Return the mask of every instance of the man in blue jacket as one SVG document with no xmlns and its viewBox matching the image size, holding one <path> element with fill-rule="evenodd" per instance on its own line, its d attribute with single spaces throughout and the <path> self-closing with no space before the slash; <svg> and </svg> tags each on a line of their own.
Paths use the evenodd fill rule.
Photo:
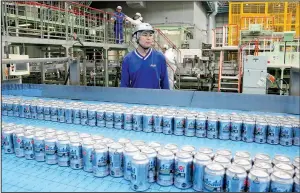
<svg viewBox="0 0 300 193">
<path fill-rule="evenodd" d="M 169 89 L 169 85 L 167 67 L 165 56 L 161 53 L 153 49 L 152 47 L 154 40 L 154 31 L 151 25 L 147 23 L 142 23 L 136 26 L 133 35 L 133 39 L 138 43 L 138 48 L 135 50 L 127 54 L 124 58 L 122 65 L 121 83 L 121 87 L 139 88 L 160 89 Z"/>
<path fill-rule="evenodd" d="M 113 20 L 114 20 L 114 30 L 116 42 L 117 44 L 122 43 L 123 43 L 124 39 L 123 41 L 123 21 L 124 21 L 126 16 L 125 15 L 122 11 L 122 7 L 121 6 L 117 6 L 116 12 L 114 12 L 114 16 L 110 19 Z"/>
</svg>

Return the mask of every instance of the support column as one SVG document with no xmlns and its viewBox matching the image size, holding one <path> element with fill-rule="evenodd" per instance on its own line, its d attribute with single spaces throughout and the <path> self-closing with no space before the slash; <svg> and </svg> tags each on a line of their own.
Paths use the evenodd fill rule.
<svg viewBox="0 0 300 193">
<path fill-rule="evenodd" d="M 82 71 L 83 69 L 83 85 L 86 86 L 87 85 L 86 74 L 86 65 L 87 61 L 85 55 L 86 57 L 86 51 L 87 50 L 83 49 L 84 55 L 82 69 L 83 67 Z"/>
<path fill-rule="evenodd" d="M 65 63 L 64 67 L 65 65 L 65 81 L 67 79 L 69 72 L 70 74 L 69 68 L 69 64 L 73 61 L 69 60 L 69 62 Z M 65 49 L 65 57 L 69 57 L 69 50 L 70 46 L 63 46 Z M 66 84 L 67 85 L 71 84 L 70 83 L 70 79 L 69 77 L 68 80 Z M 70 77 L 70 75 L 68 76 Z"/>
<path fill-rule="evenodd" d="M 104 59 L 105 63 L 104 67 L 105 75 L 105 87 L 106 87 L 110 86 L 108 84 L 109 80 L 108 73 L 108 48 L 104 48 Z"/>
</svg>

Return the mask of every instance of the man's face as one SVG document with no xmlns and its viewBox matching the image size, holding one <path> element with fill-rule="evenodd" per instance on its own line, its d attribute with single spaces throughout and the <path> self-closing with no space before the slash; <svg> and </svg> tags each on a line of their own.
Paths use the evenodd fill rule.
<svg viewBox="0 0 300 193">
<path fill-rule="evenodd" d="M 145 32 L 142 32 L 139 38 L 139 42 L 142 46 L 146 48 L 150 48 L 152 46 L 154 39 L 154 34 L 152 32 L 148 31 L 143 31 Z"/>
<path fill-rule="evenodd" d="M 117 11 L 119 14 L 122 10 L 121 9 L 117 9 Z"/>
</svg>

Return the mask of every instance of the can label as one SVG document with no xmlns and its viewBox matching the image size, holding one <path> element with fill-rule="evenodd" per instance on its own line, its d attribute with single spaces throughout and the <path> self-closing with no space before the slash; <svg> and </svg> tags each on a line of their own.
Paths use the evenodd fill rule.
<svg viewBox="0 0 300 193">
<path fill-rule="evenodd" d="M 272 144 L 279 144 L 280 128 L 280 126 L 274 126 L 270 125 L 268 129 L 267 142 L 267 143 Z"/>
<path fill-rule="evenodd" d="M 7 103 L 7 115 L 9 116 L 13 116 L 13 104 L 9 103 Z M 28 108 L 29 108 L 29 107 L 28 106 Z"/>
<path fill-rule="evenodd" d="M 66 122 L 65 121 L 65 109 L 61 107 L 59 108 L 58 109 L 58 121 L 62 123 Z"/>
<path fill-rule="evenodd" d="M 96 114 L 96 123 L 98 127 L 105 127 L 105 112 L 103 111 L 97 111 Z"/>
<path fill-rule="evenodd" d="M 273 181 L 272 180 L 270 187 L 270 192 L 292 192 L 293 187 L 293 183 L 291 184 L 284 184 Z"/>
<path fill-rule="evenodd" d="M 122 177 L 124 175 L 123 172 L 123 153 L 117 152 L 109 152 L 109 157 L 110 171 L 110 175 L 113 177 Z"/>
<path fill-rule="evenodd" d="M 109 175 L 108 157 L 108 152 L 104 152 L 98 153 L 94 151 L 92 154 L 93 173 L 95 176 L 100 177 L 104 177 L 108 175 Z"/>
<path fill-rule="evenodd" d="M 96 111 L 93 111 L 89 110 L 88 113 L 88 125 L 91 126 L 96 126 Z"/>
<path fill-rule="evenodd" d="M 7 108 L 7 103 L 6 102 L 2 102 L 2 106 L 1 104 L 2 108 L 2 115 L 7 116 L 8 113 Z"/>
<path fill-rule="evenodd" d="M 207 132 L 206 128 L 207 124 L 206 120 L 198 119 L 196 119 L 196 136 L 202 138 L 208 137 L 207 136 Z"/>
<path fill-rule="evenodd" d="M 177 135 L 184 135 L 184 131 L 186 120 L 184 117 L 180 118 L 182 117 L 178 118 L 180 117 L 175 117 L 174 120 L 174 134 Z"/>
<path fill-rule="evenodd" d="M 157 159 L 157 169 L 158 167 L 157 174 L 157 183 L 163 186 L 168 186 L 173 184 L 174 174 L 174 160 L 163 160 Z"/>
<path fill-rule="evenodd" d="M 192 185 L 192 161 L 188 162 L 184 162 L 176 160 L 175 163 L 175 174 L 174 185 L 179 188 L 184 188 L 182 189 L 190 188 Z"/>
<path fill-rule="evenodd" d="M 65 119 L 66 123 L 72 124 L 73 122 L 73 118 L 72 114 L 73 116 L 72 109 L 68 108 L 66 109 L 65 110 Z"/>
<path fill-rule="evenodd" d="M 25 118 L 30 119 L 31 119 L 30 106 L 30 105 L 25 104 L 24 107 L 24 112 Z M 10 113 L 9 115 L 10 111 L 8 111 L 8 116 L 10 116 Z"/>
<path fill-rule="evenodd" d="M 13 105 L 13 116 L 18 117 L 19 117 L 19 104 L 15 103 Z"/>
<path fill-rule="evenodd" d="M 240 141 L 242 138 L 242 126 L 243 126 L 241 122 L 231 122 L 231 126 L 230 139 L 234 141 Z"/>
<path fill-rule="evenodd" d="M 244 123 L 242 137 L 242 141 L 247 142 L 253 142 L 254 140 L 255 124 L 249 123 Z"/>
<path fill-rule="evenodd" d="M 55 142 L 49 142 L 45 141 L 45 146 L 46 162 L 48 164 L 57 164 L 57 157 L 56 153 L 57 149 L 56 144 Z"/>
<path fill-rule="evenodd" d="M 152 115 L 143 115 L 143 131 L 146 132 L 152 132 L 153 130 L 153 122 L 154 120 Z"/>
<path fill-rule="evenodd" d="M 163 131 L 163 116 L 159 115 L 155 115 L 157 116 L 154 116 L 154 124 L 153 128 L 154 132 L 158 133 L 162 133 Z"/>
<path fill-rule="evenodd" d="M 300 130 L 299 126 L 294 126 L 293 129 L 293 145 L 298 146 L 300 146 Z"/>
<path fill-rule="evenodd" d="M 270 181 L 264 182 L 260 182 L 257 178 L 253 180 L 252 179 L 248 179 L 248 188 L 249 192 L 269 192 Z"/>
<path fill-rule="evenodd" d="M 24 151 L 24 147 L 23 138 L 21 137 L 17 137 L 14 133 L 13 137 L 14 147 L 15 155 L 18 157 L 24 157 L 25 155 Z"/>
<path fill-rule="evenodd" d="M 88 148 L 82 147 L 83 161 L 83 170 L 87 172 L 92 172 L 93 167 L 92 162 L 92 148 Z"/>
<path fill-rule="evenodd" d="M 197 164 L 199 163 L 194 163 L 193 168 L 193 189 L 195 189 L 197 191 L 203 191 L 203 187 L 204 171 L 205 165 Z"/>
<path fill-rule="evenodd" d="M 150 186 L 150 184 L 148 180 L 148 164 L 137 164 L 133 163 L 132 165 L 131 180 L 131 188 L 136 191 L 143 191 L 147 190 Z"/>
<path fill-rule="evenodd" d="M 33 138 L 29 138 L 25 137 L 23 139 L 24 146 L 24 150 L 25 158 L 28 159 L 34 159 L 34 142 Z"/>
<path fill-rule="evenodd" d="M 293 137 L 293 128 L 284 126 L 281 128 L 280 137 L 280 144 L 284 146 L 290 146 L 292 145 Z"/>
<path fill-rule="evenodd" d="M 184 131 L 184 135 L 187 136 L 195 136 L 196 130 L 196 122 L 194 118 L 188 118 L 187 117 Z"/>
<path fill-rule="evenodd" d="M 51 119 L 50 111 L 50 107 L 44 107 L 44 119 L 48 121 L 52 120 Z"/>
<path fill-rule="evenodd" d="M 142 131 L 143 129 L 143 115 L 141 114 L 133 114 L 133 130 L 136 131 Z"/>
<path fill-rule="evenodd" d="M 221 192 L 223 191 L 224 181 L 224 175 L 215 175 L 209 174 L 205 172 L 204 175 L 204 191 L 213 192 Z"/>
<path fill-rule="evenodd" d="M 134 156 L 130 155 L 124 155 L 124 179 L 127 180 L 131 180 L 132 164 L 132 157 Z"/>
<path fill-rule="evenodd" d="M 219 139 L 228 140 L 230 137 L 230 121 L 228 120 L 229 121 L 222 120 L 221 122 L 220 120 L 219 129 Z"/>
<path fill-rule="evenodd" d="M 30 110 L 32 119 L 37 119 L 37 106 L 32 104 L 31 106 L 30 104 Z"/>
<path fill-rule="evenodd" d="M 34 148 L 35 160 L 38 161 L 45 161 L 45 144 L 43 140 L 34 140 Z"/>
<path fill-rule="evenodd" d="M 73 109 L 73 123 L 79 125 L 81 123 L 80 110 L 78 109 Z"/>
<path fill-rule="evenodd" d="M 258 143 L 266 143 L 267 137 L 267 130 L 268 126 L 266 125 L 257 124 L 256 126 L 255 133 L 255 142 Z"/>
<path fill-rule="evenodd" d="M 163 133 L 169 135 L 173 134 L 173 117 L 169 117 L 165 116 L 163 118 Z"/>
<path fill-rule="evenodd" d="M 80 110 L 80 124 L 83 125 L 88 125 L 88 111 L 86 110 Z"/>
<path fill-rule="evenodd" d="M 79 169 L 83 168 L 83 163 L 82 146 L 80 145 L 74 145 L 70 144 L 70 167 L 73 169 Z"/>
<path fill-rule="evenodd" d="M 226 175 L 226 192 L 245 192 L 245 188 L 247 183 L 247 178 L 245 177 L 239 177 L 236 175 L 232 176 Z"/>
<path fill-rule="evenodd" d="M 58 111 L 57 107 L 50 107 L 50 109 L 51 121 L 56 122 L 58 122 Z"/>
<path fill-rule="evenodd" d="M 69 148 L 69 144 L 62 144 L 58 143 L 57 148 L 57 153 L 58 165 L 61 166 L 69 166 L 70 164 L 69 154 L 70 150 Z"/>
<path fill-rule="evenodd" d="M 300 192 L 300 184 L 294 183 L 294 192 Z"/>
<path fill-rule="evenodd" d="M 207 138 L 213 139 L 218 138 L 218 122 L 219 121 L 215 120 L 214 121 L 208 120 L 207 125 Z"/>
<path fill-rule="evenodd" d="M 150 183 L 151 181 L 151 183 L 156 181 L 156 163 L 157 165 L 156 161 L 156 157 L 149 157 L 149 166 L 148 175 L 149 173 L 148 178 Z"/>
<path fill-rule="evenodd" d="M 37 119 L 42 120 L 44 119 L 44 107 L 42 106 L 37 106 Z"/>
</svg>

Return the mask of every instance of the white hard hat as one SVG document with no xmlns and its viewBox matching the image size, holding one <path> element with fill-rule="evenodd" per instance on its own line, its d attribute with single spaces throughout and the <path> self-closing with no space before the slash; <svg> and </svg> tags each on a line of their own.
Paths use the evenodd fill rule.
<svg viewBox="0 0 300 193">
<path fill-rule="evenodd" d="M 168 49 L 168 45 L 166 44 L 164 44 L 163 48 Z"/>
<path fill-rule="evenodd" d="M 137 32 L 150 31 L 154 33 L 154 30 L 152 26 L 148 23 L 142 23 L 138 25 L 137 25 L 134 30 L 133 34 L 134 36 Z"/>
<path fill-rule="evenodd" d="M 121 6 L 117 6 L 117 10 L 118 9 L 122 10 L 122 7 Z"/>
<path fill-rule="evenodd" d="M 141 14 L 137 12 L 138 13 L 134 14 L 141 17 Z"/>
</svg>

